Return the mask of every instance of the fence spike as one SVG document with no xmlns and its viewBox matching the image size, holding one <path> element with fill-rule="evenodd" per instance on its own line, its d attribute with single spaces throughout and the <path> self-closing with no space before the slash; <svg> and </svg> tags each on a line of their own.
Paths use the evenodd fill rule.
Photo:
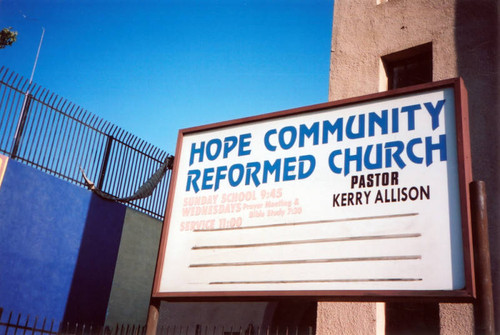
<svg viewBox="0 0 500 335">
<path fill-rule="evenodd" d="M 22 79 L 23 78 L 18 75 L 19 74 L 15 74 L 11 84 L 12 86 L 19 90 L 19 84 Z M 18 78 L 21 78 L 21 80 L 18 81 Z"/>
<path fill-rule="evenodd" d="M 74 117 L 74 113 L 73 112 L 76 106 L 76 104 L 72 103 L 71 102 L 67 109 L 67 115 L 71 117 Z"/>
<path fill-rule="evenodd" d="M 35 321 L 32 328 L 32 335 L 33 333 L 33 332 L 37 330 L 36 328 L 38 321 L 38 316 L 36 316 L 35 319 Z M 42 330 L 43 332 L 43 328 L 42 326 Z"/>
<path fill-rule="evenodd" d="M 124 142 L 123 139 L 124 133 L 125 135 L 125 130 L 119 127 L 118 128 L 118 132 L 116 136 L 116 139 L 122 142 Z"/>
<path fill-rule="evenodd" d="M 56 108 L 62 111 L 63 112 L 64 112 L 63 110 L 65 105 L 67 104 L 68 100 L 63 98 L 64 97 L 61 97 Z M 59 105 L 61 104 L 62 101 L 62 104 L 60 108 Z"/>
<path fill-rule="evenodd" d="M 63 98 L 64 97 L 61 97 L 57 94 L 56 93 L 51 106 L 52 107 L 57 110 L 59 110 L 59 107 L 58 107 L 60 103 Z"/>
<path fill-rule="evenodd" d="M 100 118 L 98 118 L 97 123 L 95 126 L 95 127 L 97 130 L 102 132 L 102 126 L 100 126 L 104 123 L 102 122 L 105 122 L 104 119 Z"/>
<path fill-rule="evenodd" d="M 106 120 L 104 126 L 103 124 L 104 133 L 105 133 L 110 136 L 113 136 L 113 130 L 114 125 L 110 122 Z"/>
<path fill-rule="evenodd" d="M 118 140 L 123 142 L 123 136 L 125 132 L 125 130 L 123 129 L 118 127 L 118 133 L 115 138 L 118 139 Z"/>
<path fill-rule="evenodd" d="M 134 135 L 126 131 L 124 131 L 125 140 L 123 142 L 128 145 L 131 146 L 130 144 L 134 136 Z"/>
<path fill-rule="evenodd" d="M 140 143 L 139 144 L 138 150 L 139 148 L 139 150 L 144 152 L 144 149 L 148 144 L 149 143 L 141 139 Z"/>
<path fill-rule="evenodd" d="M 119 126 L 113 125 L 111 129 L 112 133 L 110 134 L 115 138 L 119 140 L 120 140 L 119 136 L 116 134 L 119 134 L 121 132 L 121 128 L 117 127 Z"/>
<path fill-rule="evenodd" d="M 89 116 L 90 118 L 88 122 L 88 124 L 90 124 L 93 128 L 97 128 L 95 127 L 96 121 L 96 117 L 99 118 L 94 114 L 89 112 Z"/>
<path fill-rule="evenodd" d="M 51 106 L 52 106 L 52 102 L 54 99 L 55 94 L 50 92 L 50 91 L 44 89 L 44 93 L 46 91 L 47 93 L 43 96 L 42 101 L 43 102 L 48 105 Z"/>
<path fill-rule="evenodd" d="M 52 333 L 53 332 L 54 320 L 55 319 L 52 319 L 49 332 Z"/>
<path fill-rule="evenodd" d="M 147 143 L 146 146 L 147 147 L 142 150 L 145 154 L 152 156 L 150 154 L 150 148 L 154 147 L 153 146 L 151 143 Z"/>
<path fill-rule="evenodd" d="M 36 89 L 35 93 L 32 94 L 34 98 L 37 98 L 38 100 L 38 93 L 42 87 L 40 86 L 35 85 L 34 84 L 33 89 L 37 88 Z"/>
<path fill-rule="evenodd" d="M 12 76 L 16 74 L 13 72 L 12 71 L 6 82 L 6 84 L 11 85 L 12 85 L 11 80 Z"/>
<path fill-rule="evenodd" d="M 83 112 L 84 111 L 82 107 L 78 106 L 76 112 L 75 110 L 75 114 L 78 113 L 78 114 L 75 118 L 79 121 L 81 122 L 82 120 L 81 121 L 81 116 Z"/>
<path fill-rule="evenodd" d="M 131 146 L 135 148 L 136 148 L 139 140 L 140 143 L 141 139 L 140 138 L 134 135 L 133 137 Z"/>
<path fill-rule="evenodd" d="M 52 92 L 47 91 L 47 93 L 44 98 L 43 100 L 47 105 L 51 106 L 53 105 L 53 101 L 56 99 L 57 95 L 54 93 L 50 93 Z M 46 99 L 47 95 L 49 95 L 48 99 Z"/>
<path fill-rule="evenodd" d="M 161 151 L 161 149 L 157 148 L 159 147 L 154 146 L 154 152 L 152 156 L 153 158 L 157 159 L 157 158 Z"/>
<path fill-rule="evenodd" d="M 91 116 L 91 114 L 86 110 L 84 110 L 83 117 L 83 119 L 84 123 L 88 124 L 88 121 Z"/>
<path fill-rule="evenodd" d="M 24 91 L 24 89 L 26 85 L 26 84 L 30 85 L 28 83 L 29 83 L 28 79 L 25 79 L 23 84 L 22 85 L 19 89 L 19 90 Z M 22 80 L 22 76 L 21 78 L 20 82 Z M 28 86 L 28 91 L 29 89 L 29 88 Z"/>
</svg>

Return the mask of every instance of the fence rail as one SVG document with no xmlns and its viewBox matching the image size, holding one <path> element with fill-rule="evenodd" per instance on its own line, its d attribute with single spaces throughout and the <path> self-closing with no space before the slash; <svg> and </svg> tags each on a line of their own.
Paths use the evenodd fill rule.
<svg viewBox="0 0 500 335">
<path fill-rule="evenodd" d="M 90 179 L 96 182 L 96 186 L 105 193 L 120 198 L 130 196 L 159 168 L 168 156 L 166 152 L 146 142 L 134 135 L 89 112 L 10 71 L 4 67 L 0 67 L 0 152 L 20 161 L 77 185 L 85 186 L 79 167 L 83 168 Z M 159 219 L 163 219 L 170 179 L 170 170 L 167 173 L 150 197 L 125 203 L 129 206 Z"/>
</svg>

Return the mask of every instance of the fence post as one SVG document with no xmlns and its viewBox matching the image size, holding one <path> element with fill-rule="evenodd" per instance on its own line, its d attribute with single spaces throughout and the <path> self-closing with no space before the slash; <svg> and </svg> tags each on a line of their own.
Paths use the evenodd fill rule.
<svg viewBox="0 0 500 335">
<path fill-rule="evenodd" d="M 27 117 L 28 112 L 31 104 L 32 98 L 31 94 L 27 93 L 26 92 L 25 97 L 23 103 L 21 112 L 14 136 L 14 141 L 13 146 L 11 152 L 11 158 L 16 158 L 19 147 L 20 142 L 24 129 Z"/>
<path fill-rule="evenodd" d="M 98 181 L 97 186 L 98 189 L 102 190 L 103 185 L 108 163 L 112 145 L 113 140 L 113 136 L 108 136 L 106 144 L 105 152 Z"/>
<path fill-rule="evenodd" d="M 157 333 L 159 314 L 159 307 L 160 309 L 159 301 L 155 299 L 151 299 L 151 300 L 148 312 L 146 328 L 146 335 L 156 335 Z M 175 330 L 174 333 L 175 335 Z"/>
<path fill-rule="evenodd" d="M 486 187 L 484 181 L 473 181 L 470 185 L 471 207 L 471 211 L 473 227 L 474 244 L 476 285 L 477 297 L 474 310 L 475 314 L 475 326 L 477 334 L 486 334 L 491 335 L 495 334 L 494 313 L 491 270 L 489 240 L 488 228 Z"/>
</svg>

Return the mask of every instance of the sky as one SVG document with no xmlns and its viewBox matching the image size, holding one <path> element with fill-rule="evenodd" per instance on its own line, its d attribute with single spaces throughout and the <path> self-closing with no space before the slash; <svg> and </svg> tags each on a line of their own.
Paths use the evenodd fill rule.
<svg viewBox="0 0 500 335">
<path fill-rule="evenodd" d="M 11 27 L 18 32 L 18 40 L 11 46 L 0 50 L 0 64 L 28 79 L 31 75 L 42 34 L 42 27 L 45 30 L 33 82 L 170 153 L 174 153 L 179 129 L 300 107 L 327 101 L 333 8 L 332 0 L 0 0 L 0 28 Z"/>
</svg>

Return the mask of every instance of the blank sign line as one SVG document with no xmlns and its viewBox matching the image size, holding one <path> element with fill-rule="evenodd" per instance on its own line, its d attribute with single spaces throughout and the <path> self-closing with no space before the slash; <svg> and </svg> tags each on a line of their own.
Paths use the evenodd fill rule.
<svg viewBox="0 0 500 335">
<path fill-rule="evenodd" d="M 256 281 L 223 281 L 209 282 L 209 285 L 231 285 L 246 284 L 244 285 L 253 284 L 292 284 L 315 283 L 347 283 L 370 282 L 409 282 L 422 281 L 422 278 L 369 278 L 367 279 L 328 279 L 306 280 L 278 280 Z"/>
<path fill-rule="evenodd" d="M 247 266 L 277 265 L 302 264 L 327 263 L 347 262 L 376 261 L 392 261 L 413 260 L 417 260 L 421 259 L 421 255 L 411 255 L 409 256 L 389 256 L 367 257 L 334 258 L 330 259 L 314 259 L 292 260 L 264 261 L 237 262 L 217 263 L 211 263 L 191 264 L 188 266 L 192 268 L 211 267 L 224 267 Z"/>
<path fill-rule="evenodd" d="M 393 239 L 414 238 L 421 237 L 421 233 L 409 233 L 407 234 L 388 234 L 382 235 L 360 236 L 329 238 L 317 239 L 288 241 L 270 242 L 254 243 L 242 244 L 220 245 L 204 245 L 196 246 L 192 247 L 192 250 L 220 249 L 245 248 L 260 247 L 279 246 L 318 243 L 341 242 L 375 240 Z"/>
<path fill-rule="evenodd" d="M 301 225 L 316 224 L 329 223 L 344 222 L 365 220 L 378 219 L 390 219 L 395 218 L 415 216 L 420 213 L 404 213 L 402 214 L 382 215 L 378 216 L 356 217 L 352 218 L 348 218 L 329 220 L 307 221 L 303 222 L 281 223 L 272 224 L 255 226 L 249 226 L 239 227 L 225 228 L 203 229 L 196 229 L 192 231 L 198 233 L 204 232 L 225 231 L 243 230 L 250 229 L 260 229 L 280 227 Z"/>
</svg>

